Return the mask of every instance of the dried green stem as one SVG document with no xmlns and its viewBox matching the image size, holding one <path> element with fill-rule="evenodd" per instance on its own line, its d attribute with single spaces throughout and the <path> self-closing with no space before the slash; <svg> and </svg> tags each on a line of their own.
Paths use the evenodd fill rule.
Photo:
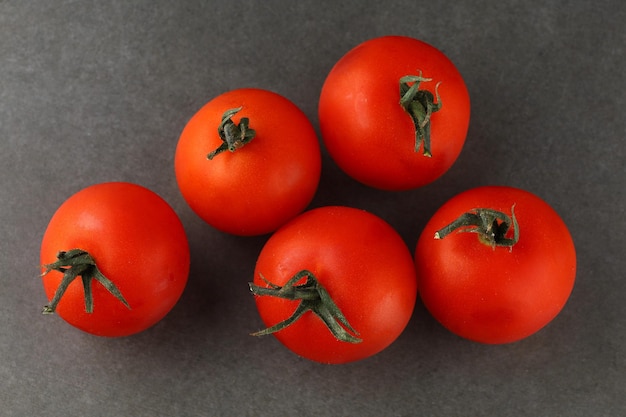
<svg viewBox="0 0 626 417">
<path fill-rule="evenodd" d="M 519 226 L 514 211 L 515 203 L 511 209 L 511 217 L 500 211 L 487 208 L 477 208 L 463 214 L 451 223 L 435 233 L 435 239 L 442 239 L 454 231 L 461 232 L 468 232 L 477 233 L 479 240 L 483 243 L 495 248 L 496 246 L 512 248 L 519 241 Z M 513 237 L 506 237 L 512 228 L 513 233 Z"/>
<path fill-rule="evenodd" d="M 432 79 L 422 77 L 421 70 L 418 75 L 408 75 L 403 77 L 399 80 L 400 86 L 400 104 L 410 116 L 414 124 L 415 136 L 414 149 L 417 153 L 423 143 L 423 155 L 427 157 L 431 157 L 430 121 L 432 114 L 440 110 L 442 106 L 438 91 L 440 82 L 436 84 L 435 88 L 436 102 L 435 97 L 430 91 L 419 89 L 422 82 L 432 81 Z"/>
<path fill-rule="evenodd" d="M 43 307 L 42 314 L 52 314 L 56 310 L 57 306 L 71 282 L 80 276 L 83 284 L 85 300 L 85 309 L 87 313 L 93 313 L 92 280 L 96 280 L 129 309 L 130 306 L 114 283 L 100 272 L 92 256 L 86 251 L 79 249 L 74 249 L 66 251 L 62 251 L 57 254 L 57 261 L 43 266 L 47 269 L 41 274 L 44 276 L 53 270 L 64 273 L 63 278 L 56 291 L 49 305 Z"/>
<path fill-rule="evenodd" d="M 207 158 L 211 160 L 217 155 L 225 151 L 233 152 L 247 144 L 255 137 L 256 133 L 254 130 L 249 127 L 249 118 L 241 118 L 239 124 L 235 124 L 231 118 L 243 108 L 239 107 L 240 108 L 228 109 L 222 116 L 221 124 L 218 127 L 218 134 L 223 143 L 215 150 L 208 154 Z"/>
<path fill-rule="evenodd" d="M 302 270 L 296 274 L 282 287 L 269 282 L 261 275 L 262 279 L 267 283 L 269 287 L 258 286 L 253 283 L 248 283 L 253 294 L 259 296 L 270 296 L 300 301 L 300 303 L 292 315 L 283 321 L 263 330 L 253 333 L 254 336 L 268 335 L 282 330 L 295 322 L 308 311 L 315 313 L 326 325 L 331 332 L 340 342 L 359 343 L 362 339 L 355 337 L 359 334 L 353 328 L 325 289 L 310 271 Z M 299 281 L 306 277 L 306 281 L 302 284 L 296 285 Z"/>
</svg>

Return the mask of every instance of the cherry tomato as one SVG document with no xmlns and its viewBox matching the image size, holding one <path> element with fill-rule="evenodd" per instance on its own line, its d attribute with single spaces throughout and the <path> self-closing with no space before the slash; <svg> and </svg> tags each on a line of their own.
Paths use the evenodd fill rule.
<svg viewBox="0 0 626 417">
<path fill-rule="evenodd" d="M 538 331 L 554 319 L 564 306 L 573 288 L 576 270 L 576 255 L 572 237 L 562 219 L 547 203 L 527 191 L 505 186 L 489 186 L 471 189 L 452 198 L 437 211 L 427 224 L 417 243 L 415 258 L 421 297 L 426 307 L 439 322 L 455 334 L 474 341 L 496 344 L 518 341 Z"/>
<path fill-rule="evenodd" d="M 50 304 L 44 308 L 44 313 L 55 312 L 70 324 L 86 332 L 102 336 L 125 336 L 145 330 L 161 320 L 176 304 L 184 289 L 188 278 L 190 257 L 187 239 L 181 222 L 170 206 L 154 192 L 138 185 L 120 182 L 112 182 L 90 186 L 73 195 L 60 206 L 51 219 L 43 237 L 41 248 L 41 261 L 43 265 L 43 285 Z"/>
<path fill-rule="evenodd" d="M 322 363 L 344 363 L 366 358 L 379 352 L 392 343 L 402 332 L 411 318 L 417 295 L 417 284 L 412 256 L 403 240 L 391 226 L 375 215 L 355 208 L 332 206 L 318 208 L 305 212 L 276 231 L 268 240 L 259 255 L 255 270 L 254 281 L 251 285 L 260 315 L 268 328 L 255 334 L 260 335 L 273 333 L 278 340 L 298 355 Z"/>
<path fill-rule="evenodd" d="M 180 136 L 175 157 L 175 173 L 181 193 L 193 211 L 209 224 L 222 231 L 238 235 L 261 235 L 273 231 L 305 209 L 313 198 L 319 182 L 321 169 L 320 145 L 313 127 L 303 112 L 287 99 L 275 93 L 258 89 L 238 89 L 220 95 L 203 106 L 190 120 Z"/>
<path fill-rule="evenodd" d="M 453 64 L 442 52 L 430 45 L 412 38 L 400 36 L 386 36 L 369 40 L 357 46 L 341 58 L 330 71 L 323 85 L 319 102 L 319 120 L 323 141 L 330 155 L 340 168 L 357 181 L 376 188 L 388 190 L 405 190 L 425 185 L 437 179 L 449 169 L 460 154 L 466 138 L 470 115 L 469 95 L 462 76 Z"/>
</svg>

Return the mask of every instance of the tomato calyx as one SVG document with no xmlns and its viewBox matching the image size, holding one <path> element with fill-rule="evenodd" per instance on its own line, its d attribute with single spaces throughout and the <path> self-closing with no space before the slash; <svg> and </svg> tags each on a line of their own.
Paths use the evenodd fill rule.
<svg viewBox="0 0 626 417">
<path fill-rule="evenodd" d="M 295 322 L 308 311 L 313 312 L 323 321 L 337 340 L 350 343 L 359 343 L 363 340 L 355 336 L 359 334 L 350 324 L 324 287 L 320 284 L 316 277 L 309 270 L 302 270 L 296 274 L 282 287 L 270 282 L 260 275 L 269 287 L 261 287 L 249 282 L 250 289 L 255 296 L 272 296 L 290 300 L 299 300 L 300 303 L 292 315 L 283 321 L 263 330 L 253 333 L 252 336 L 260 336 L 275 333 L 287 327 Z M 295 285 L 301 280 L 306 276 L 306 280 L 303 284 Z"/>
<path fill-rule="evenodd" d="M 414 152 L 418 152 L 423 142 L 423 155 L 427 157 L 431 157 L 430 121 L 432 114 L 440 110 L 442 105 L 438 91 L 439 86 L 441 82 L 437 83 L 435 88 L 436 102 L 435 97 L 430 91 L 419 89 L 420 83 L 425 82 L 432 81 L 432 78 L 423 78 L 420 70 L 418 75 L 408 75 L 400 78 L 399 82 L 400 86 L 400 104 L 403 108 L 410 116 L 413 122 L 415 131 L 415 139 Z"/>
<path fill-rule="evenodd" d="M 455 230 L 459 232 L 470 232 L 477 233 L 479 241 L 494 248 L 497 247 L 507 247 L 511 250 L 514 245 L 519 241 L 519 226 L 514 211 L 515 203 L 511 208 L 511 216 L 499 211 L 487 208 L 477 208 L 463 214 L 451 223 L 435 233 L 434 239 L 442 239 Z M 513 237 L 506 237 L 512 228 Z"/>
<path fill-rule="evenodd" d="M 256 134 L 255 130 L 249 128 L 249 119 L 244 117 L 240 119 L 239 124 L 234 123 L 231 118 L 243 108 L 241 107 L 227 110 L 222 116 L 221 122 L 218 128 L 218 134 L 223 143 L 216 149 L 208 154 L 207 157 L 210 161 L 217 155 L 227 150 L 233 152 L 247 144 L 254 138 Z"/>
<path fill-rule="evenodd" d="M 71 250 L 58 252 L 56 262 L 49 264 L 43 265 L 46 269 L 41 275 L 42 277 L 54 270 L 64 274 L 63 278 L 52 299 L 49 305 L 43 307 L 42 314 L 53 314 L 58 304 L 71 282 L 80 276 L 83 284 L 85 299 L 85 309 L 87 313 L 93 313 L 92 280 L 96 280 L 129 309 L 129 305 L 115 284 L 100 272 L 92 256 L 87 252 L 81 249 L 73 249 Z"/>
</svg>

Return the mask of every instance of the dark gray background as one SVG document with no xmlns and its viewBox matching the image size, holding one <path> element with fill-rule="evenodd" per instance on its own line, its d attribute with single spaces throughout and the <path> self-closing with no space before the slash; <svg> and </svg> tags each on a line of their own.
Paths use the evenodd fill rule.
<svg viewBox="0 0 626 417">
<path fill-rule="evenodd" d="M 625 44 L 626 3 L 621 0 L 565 1 L 229 1 L 61 1 L 0 0 L 0 151 L 1 171 L 0 415 L 11 416 L 593 416 L 626 416 L 625 243 Z M 342 366 L 324 366 L 296 357 L 271 337 L 258 339 L 247 335 L 262 326 L 247 288 L 258 252 L 267 237 L 243 238 L 222 234 L 201 222 L 182 201 L 173 176 L 173 154 L 181 129 L 197 109 L 220 92 L 240 87 L 258 87 L 276 91 L 299 105 L 318 129 L 316 109 L 319 92 L 327 72 L 346 51 L 366 39 L 387 34 L 411 35 L 438 47 L 451 58 L 465 78 L 472 99 L 472 116 L 466 145 L 457 163 L 437 182 L 412 192 L 388 193 L 361 186 L 340 172 L 325 153 L 321 186 L 311 206 L 341 204 L 369 209 L 396 227 L 412 251 L 424 223 L 442 203 L 459 192 L 478 185 L 504 184 L 527 189 L 548 201 L 570 226 L 578 251 L 577 282 L 568 304 L 552 324 L 524 341 L 504 346 L 486 346 L 462 340 L 436 324 L 419 302 L 408 328 L 393 345 L 373 358 Z M 187 230 L 193 256 L 189 284 L 177 307 L 159 324 L 140 335 L 119 339 L 98 338 L 76 330 L 57 317 L 42 317 L 39 312 L 46 301 L 38 274 L 39 243 L 51 215 L 67 197 L 90 184 L 114 180 L 134 181 L 158 192 L 177 210 Z"/>
</svg>

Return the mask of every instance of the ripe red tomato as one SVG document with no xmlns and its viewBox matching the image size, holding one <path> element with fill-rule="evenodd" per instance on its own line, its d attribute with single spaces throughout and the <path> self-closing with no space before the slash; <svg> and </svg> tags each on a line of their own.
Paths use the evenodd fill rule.
<svg viewBox="0 0 626 417">
<path fill-rule="evenodd" d="M 415 257 L 421 297 L 426 307 L 439 322 L 455 334 L 474 341 L 493 344 L 513 342 L 529 336 L 544 327 L 562 310 L 573 288 L 576 270 L 576 257 L 574 244 L 567 227 L 559 216 L 546 202 L 526 191 L 510 187 L 489 186 L 471 189 L 456 196 L 443 205 L 428 222 L 418 241 Z"/>
<path fill-rule="evenodd" d="M 341 169 L 356 180 L 373 187 L 388 190 L 403 190 L 415 188 L 432 182 L 448 170 L 458 157 L 464 144 L 469 124 L 470 110 L 469 94 L 463 79 L 453 63 L 439 50 L 419 40 L 400 36 L 386 36 L 366 41 L 350 51 L 335 64 L 324 83 L 319 102 L 319 120 L 323 141 L 331 156 Z M 413 98 L 401 106 L 401 95 L 406 93 Z"/>
<path fill-rule="evenodd" d="M 145 188 L 131 183 L 113 182 L 93 185 L 78 192 L 65 201 L 54 214 L 44 234 L 41 247 L 41 261 L 43 265 L 43 285 L 50 304 L 44 308 L 44 313 L 55 312 L 72 325 L 86 332 L 102 336 L 124 336 L 140 332 L 157 323 L 173 308 L 184 290 L 188 277 L 190 257 L 188 243 L 182 224 L 174 211 L 160 196 Z M 65 291 L 59 287 L 69 283 Z"/>
<path fill-rule="evenodd" d="M 298 355 L 322 363 L 342 363 L 359 360 L 375 354 L 390 345 L 403 331 L 412 315 L 417 295 L 417 286 L 412 256 L 405 243 L 395 230 L 379 217 L 359 209 L 334 206 L 314 209 L 300 215 L 282 227 L 271 236 L 261 251 L 256 265 L 254 280 L 251 286 L 261 318 L 269 328 L 291 318 L 293 323 L 273 333 L 278 340 Z M 268 334 L 272 332 L 262 331 L 256 334 Z"/>
<path fill-rule="evenodd" d="M 179 140 L 175 157 L 175 173 L 181 193 L 193 211 L 209 224 L 222 231 L 238 235 L 259 235 L 273 231 L 305 209 L 314 196 L 320 179 L 321 165 L 320 145 L 313 127 L 303 112 L 287 99 L 275 93 L 258 89 L 238 89 L 223 94 L 210 101 L 193 116 L 184 129 Z M 218 153 L 208 159 L 208 155 L 219 149 Z"/>
</svg>

